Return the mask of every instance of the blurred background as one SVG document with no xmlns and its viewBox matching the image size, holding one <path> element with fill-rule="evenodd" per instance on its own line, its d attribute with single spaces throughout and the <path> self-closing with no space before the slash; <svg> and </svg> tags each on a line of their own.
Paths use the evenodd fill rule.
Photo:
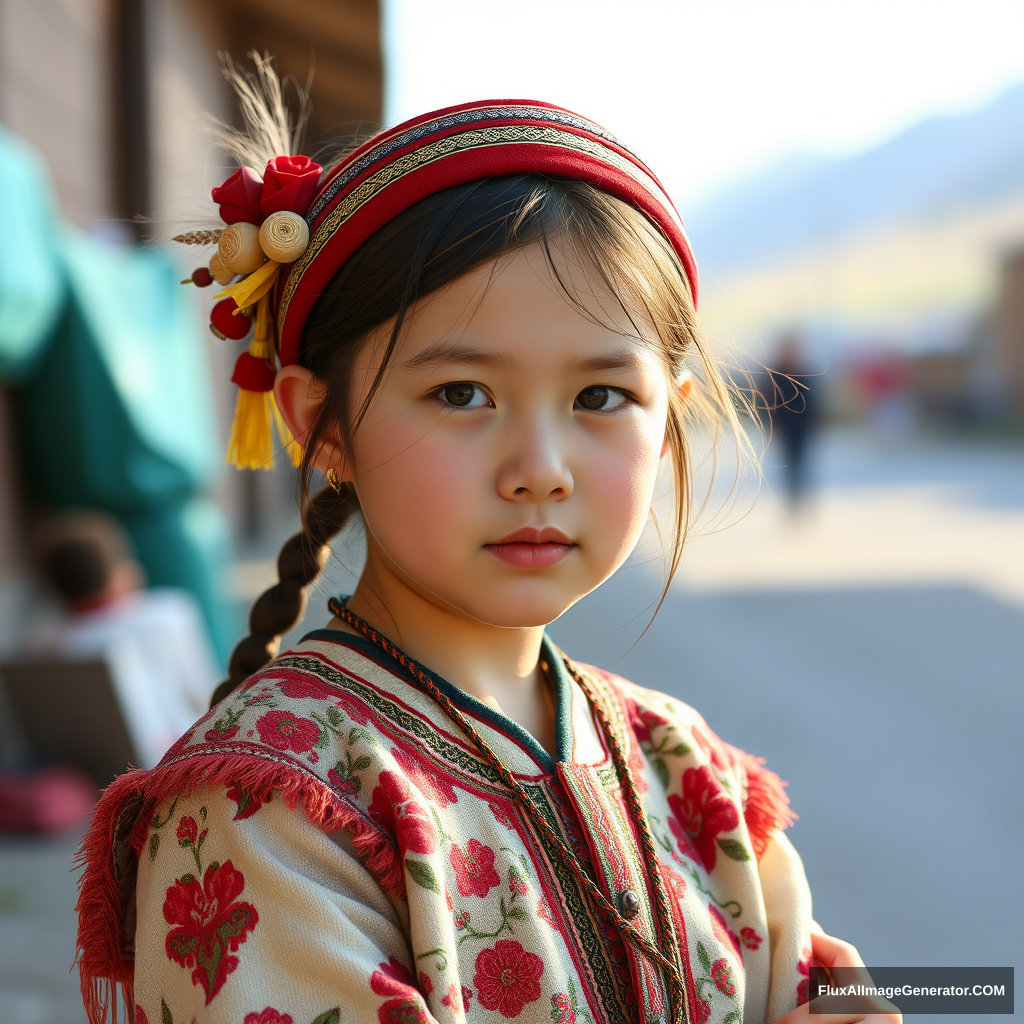
<svg viewBox="0 0 1024 1024">
<path fill-rule="evenodd" d="M 205 197 L 233 168 L 205 135 L 202 111 L 235 121 L 216 52 L 276 54 L 281 71 L 312 85 L 307 153 L 320 157 L 383 124 L 476 96 L 535 97 L 573 108 L 609 127 L 655 168 L 682 213 L 702 270 L 701 318 L 754 402 L 749 434 L 762 455 L 762 475 L 725 465 L 662 610 L 648 629 L 665 577 L 655 532 L 620 573 L 551 628 L 568 652 L 693 703 L 722 737 L 761 756 L 787 780 L 821 925 L 858 945 L 869 965 L 1022 965 L 1022 718 L 1024 671 L 1024 46 L 1024 9 L 1016 2 L 648 0 L 0 0 L 0 713 L 0 1005 L 9 1024 L 83 1022 L 72 965 L 74 939 L 72 854 L 96 789 L 125 758 L 157 760 L 170 724 L 190 721 L 219 675 L 253 598 L 273 580 L 275 551 L 297 524 L 292 471 L 236 472 L 223 466 L 237 349 L 206 330 L 210 293 L 182 283 L 198 262 L 185 248 L 152 241 L 212 210 Z M 351 588 L 361 547 L 357 535 L 344 536 L 304 625 L 323 624 L 325 593 Z M 143 706 L 140 679 L 178 703 Z"/>
</svg>

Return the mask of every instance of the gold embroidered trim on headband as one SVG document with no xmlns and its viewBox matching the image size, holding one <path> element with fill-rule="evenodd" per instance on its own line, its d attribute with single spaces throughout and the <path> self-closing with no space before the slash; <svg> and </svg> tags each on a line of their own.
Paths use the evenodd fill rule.
<svg viewBox="0 0 1024 1024">
<path fill-rule="evenodd" d="M 425 165 L 458 152 L 495 145 L 543 143 L 581 152 L 606 162 L 629 176 L 659 200 L 664 207 L 676 217 L 672 203 L 653 179 L 632 162 L 600 142 L 555 128 L 532 125 L 507 125 L 483 128 L 440 139 L 403 155 L 369 177 L 347 195 L 327 216 L 314 233 L 303 256 L 293 264 L 284 285 L 277 318 L 280 337 L 289 304 L 306 270 L 322 247 L 342 223 L 396 180 Z"/>
</svg>

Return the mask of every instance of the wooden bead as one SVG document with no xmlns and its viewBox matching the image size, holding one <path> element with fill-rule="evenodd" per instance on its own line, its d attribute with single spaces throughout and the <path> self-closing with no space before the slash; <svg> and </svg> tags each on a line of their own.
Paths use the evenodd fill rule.
<svg viewBox="0 0 1024 1024">
<path fill-rule="evenodd" d="M 214 253 L 209 262 L 209 269 L 215 281 L 221 285 L 228 285 L 236 274 L 225 266 L 218 253 Z"/>
<path fill-rule="evenodd" d="M 236 274 L 246 275 L 254 271 L 265 262 L 266 258 L 259 242 L 259 230 L 255 225 L 241 221 L 230 225 L 222 231 L 218 247 L 218 254 L 224 266 Z"/>
<path fill-rule="evenodd" d="M 309 241 L 309 229 L 304 219 L 293 211 L 278 211 L 269 215 L 264 221 L 259 232 L 259 239 L 262 250 L 269 259 L 283 263 L 291 263 L 300 257 L 307 248 Z"/>
</svg>

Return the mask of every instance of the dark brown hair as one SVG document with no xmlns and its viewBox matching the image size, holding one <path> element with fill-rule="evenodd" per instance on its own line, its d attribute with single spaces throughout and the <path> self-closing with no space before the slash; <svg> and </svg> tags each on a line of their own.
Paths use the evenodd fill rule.
<svg viewBox="0 0 1024 1024">
<path fill-rule="evenodd" d="M 731 391 L 705 346 L 698 329 L 686 275 L 670 242 L 640 211 L 584 182 L 526 173 L 476 181 L 433 194 L 394 219 L 363 244 L 334 277 L 310 314 L 304 330 L 300 361 L 323 383 L 325 398 L 308 436 L 300 473 L 300 496 L 304 528 L 284 545 L 278 563 L 280 582 L 259 597 L 250 615 L 250 633 L 232 652 L 230 678 L 215 691 L 214 702 L 276 655 L 281 636 L 300 622 L 305 609 L 305 587 L 315 579 L 329 556 L 328 542 L 359 508 L 354 495 L 344 486 L 339 493 L 328 487 L 308 498 L 317 455 L 327 443 L 340 443 L 343 450 L 350 441 L 388 367 L 412 304 L 479 266 L 535 242 L 544 246 L 553 273 L 570 301 L 586 313 L 559 273 L 551 251 L 555 248 L 614 294 L 632 324 L 654 324 L 667 373 L 676 381 L 689 371 L 696 377 L 694 392 L 685 403 L 675 387 L 670 392 L 667 433 L 675 474 L 676 510 L 669 581 L 677 568 L 692 509 L 692 461 L 684 421 L 694 417 L 717 429 L 724 421 L 738 427 Z M 351 410 L 350 375 L 355 356 L 370 333 L 384 325 L 391 325 L 376 377 L 360 409 Z"/>
</svg>

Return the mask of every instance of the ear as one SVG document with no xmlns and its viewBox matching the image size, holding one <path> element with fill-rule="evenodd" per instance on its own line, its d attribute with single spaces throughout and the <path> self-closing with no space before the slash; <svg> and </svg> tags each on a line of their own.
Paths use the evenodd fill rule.
<svg viewBox="0 0 1024 1024">
<path fill-rule="evenodd" d="M 684 403 L 688 400 L 692 390 L 693 382 L 692 375 L 687 371 L 675 380 L 674 386 L 680 398 Z M 664 458 L 668 453 L 669 448 L 667 436 L 661 449 L 661 457 Z"/>
<path fill-rule="evenodd" d="M 325 398 L 325 392 L 321 381 L 308 369 L 296 364 L 283 366 L 276 376 L 274 386 L 274 397 L 283 418 L 296 441 L 304 447 L 309 429 L 313 425 Z M 333 443 L 322 447 L 314 463 L 321 469 L 326 469 L 339 463 L 341 454 Z"/>
</svg>

